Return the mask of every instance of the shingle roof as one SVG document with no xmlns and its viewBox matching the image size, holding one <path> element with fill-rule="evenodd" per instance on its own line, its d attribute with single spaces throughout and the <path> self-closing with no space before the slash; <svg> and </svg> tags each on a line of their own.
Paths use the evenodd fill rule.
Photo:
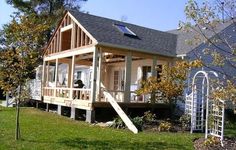
<svg viewBox="0 0 236 150">
<path fill-rule="evenodd" d="M 189 52 L 193 50 L 197 47 L 204 42 L 204 40 L 203 36 L 199 37 L 201 38 L 201 42 L 200 42 L 196 44 L 190 45 L 192 44 L 188 44 L 187 40 L 194 40 L 194 36 L 198 34 L 196 33 L 200 31 L 200 29 L 196 27 L 194 27 L 192 28 L 194 29 L 189 32 L 184 31 L 180 29 L 173 30 L 167 31 L 167 32 L 178 35 L 177 36 L 177 40 L 176 51 L 177 55 L 187 54 Z M 224 23 L 221 23 L 216 26 L 214 30 L 214 31 L 207 30 L 201 29 L 201 32 L 203 32 L 207 38 L 210 38 L 217 34 L 221 32 L 226 28 L 233 23 L 233 20 L 229 20 Z"/>
<path fill-rule="evenodd" d="M 115 20 L 105 18 L 92 15 L 79 12 L 78 11 L 68 10 L 78 21 L 98 42 L 98 44 L 105 43 L 109 44 L 122 46 L 127 47 L 134 50 L 138 49 L 143 50 L 148 53 L 154 53 L 165 56 L 175 57 L 176 55 L 176 48 L 177 36 L 174 34 L 160 31 L 139 26 L 128 23 L 126 23 Z M 138 38 L 134 38 L 132 37 L 126 36 L 119 31 L 114 25 L 115 24 L 121 24 L 126 26 L 127 27 L 138 36 Z"/>
</svg>

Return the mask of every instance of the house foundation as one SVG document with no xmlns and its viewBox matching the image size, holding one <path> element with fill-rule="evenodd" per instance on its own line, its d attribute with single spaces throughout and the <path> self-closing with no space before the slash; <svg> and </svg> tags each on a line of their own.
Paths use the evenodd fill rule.
<svg viewBox="0 0 236 150">
<path fill-rule="evenodd" d="M 86 110 L 86 122 L 90 123 L 94 123 L 95 121 L 95 110 Z"/>
<path fill-rule="evenodd" d="M 62 115 L 63 115 L 64 107 L 60 105 L 58 105 L 57 108 L 57 114 Z"/>
<path fill-rule="evenodd" d="M 76 110 L 76 108 L 75 107 L 71 107 L 71 111 L 70 116 L 71 119 L 75 120 Z"/>
</svg>

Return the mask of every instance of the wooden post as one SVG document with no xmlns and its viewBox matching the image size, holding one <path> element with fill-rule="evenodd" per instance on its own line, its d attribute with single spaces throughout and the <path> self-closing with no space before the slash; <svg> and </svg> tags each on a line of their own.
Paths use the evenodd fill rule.
<svg viewBox="0 0 236 150">
<path fill-rule="evenodd" d="M 74 47 L 75 43 L 75 23 L 73 21 L 72 25 L 71 34 L 71 48 L 72 50 L 75 46 Z"/>
<path fill-rule="evenodd" d="M 98 57 L 98 53 L 97 48 L 95 48 L 93 54 L 93 66 L 92 79 L 91 94 L 91 102 L 95 102 L 96 98 L 96 87 L 97 73 L 97 65 L 98 59 L 97 61 Z"/>
<path fill-rule="evenodd" d="M 59 32 L 59 47 L 58 52 L 62 51 L 61 50 L 62 44 L 62 34 L 60 28 L 58 32 Z"/>
<path fill-rule="evenodd" d="M 157 77 L 157 72 L 156 68 L 157 62 L 157 57 L 155 56 L 153 57 L 152 70 L 152 77 Z M 155 92 L 152 92 L 151 95 L 151 103 L 155 103 Z"/>
<path fill-rule="evenodd" d="M 97 96 L 97 98 L 100 102 L 101 98 L 101 74 L 102 66 L 102 62 L 103 56 L 102 58 L 103 54 L 102 56 L 102 50 L 99 50 L 99 54 L 98 58 L 99 56 L 98 70 L 97 81 L 98 79 L 97 86 L 97 93 L 98 91 Z"/>
<path fill-rule="evenodd" d="M 43 59 L 43 66 L 42 71 L 42 75 L 41 88 L 41 96 L 45 95 L 44 94 L 45 80 L 45 71 L 46 63 Z"/>
<path fill-rule="evenodd" d="M 155 56 L 153 57 L 152 70 L 152 76 L 155 77 L 157 76 L 157 72 L 156 68 L 157 62 L 157 57 Z"/>
<path fill-rule="evenodd" d="M 72 58 L 71 67 L 71 71 L 70 76 L 71 74 L 70 78 L 71 82 L 70 80 L 70 89 L 71 87 L 70 92 L 70 99 L 73 99 L 73 95 L 74 81 L 74 77 L 75 63 L 75 57 L 73 54 Z"/>
<path fill-rule="evenodd" d="M 46 81 L 46 86 L 47 88 L 48 84 L 49 73 L 50 61 L 48 61 L 47 66 Z"/>
<path fill-rule="evenodd" d="M 56 91 L 57 83 L 58 69 L 58 59 L 56 59 L 56 64 L 55 68 L 56 66 L 55 71 L 55 86 L 54 93 L 54 97 L 56 97 Z"/>
<path fill-rule="evenodd" d="M 130 90 L 131 78 L 131 74 L 132 60 L 132 56 L 130 51 L 127 56 L 125 58 L 125 79 L 124 94 L 124 102 L 130 102 Z"/>
</svg>

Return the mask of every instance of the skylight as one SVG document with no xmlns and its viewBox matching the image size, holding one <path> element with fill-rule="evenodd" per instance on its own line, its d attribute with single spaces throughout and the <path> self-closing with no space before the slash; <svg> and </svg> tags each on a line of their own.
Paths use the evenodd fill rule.
<svg viewBox="0 0 236 150">
<path fill-rule="evenodd" d="M 114 24 L 119 30 L 121 32 L 125 35 L 134 36 L 138 36 L 133 32 L 129 29 L 129 28 L 124 25 L 120 24 Z"/>
</svg>

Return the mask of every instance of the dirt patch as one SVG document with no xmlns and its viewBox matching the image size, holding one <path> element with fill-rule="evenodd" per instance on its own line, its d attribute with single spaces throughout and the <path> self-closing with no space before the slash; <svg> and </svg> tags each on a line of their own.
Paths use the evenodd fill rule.
<svg viewBox="0 0 236 150">
<path fill-rule="evenodd" d="M 205 146 L 204 144 L 205 138 L 199 138 L 194 140 L 194 146 L 195 150 L 236 150 L 236 138 L 231 138 L 225 137 L 223 143 L 223 148 L 220 143 L 216 145 L 209 146 Z"/>
</svg>

